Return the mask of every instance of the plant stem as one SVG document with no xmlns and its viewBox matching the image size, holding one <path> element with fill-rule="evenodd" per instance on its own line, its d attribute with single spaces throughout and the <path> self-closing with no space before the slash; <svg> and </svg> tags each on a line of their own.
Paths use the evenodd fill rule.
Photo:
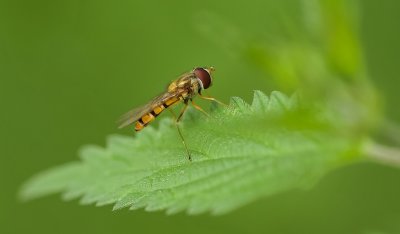
<svg viewBox="0 0 400 234">
<path fill-rule="evenodd" d="M 384 122 L 382 127 L 385 135 L 385 136 L 392 141 L 397 144 L 400 144 L 400 126 L 396 123 L 392 121 L 388 120 L 384 121 Z"/>
<path fill-rule="evenodd" d="M 400 148 L 397 148 L 378 144 L 378 143 L 373 142 L 369 142 L 364 148 L 364 152 L 366 152 L 367 158 L 379 163 L 391 166 L 400 167 Z"/>
</svg>

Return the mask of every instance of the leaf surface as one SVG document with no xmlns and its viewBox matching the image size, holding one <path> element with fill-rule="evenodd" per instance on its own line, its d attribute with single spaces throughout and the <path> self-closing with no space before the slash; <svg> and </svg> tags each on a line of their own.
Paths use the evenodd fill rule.
<svg viewBox="0 0 400 234">
<path fill-rule="evenodd" d="M 320 179 L 324 174 L 358 156 L 360 146 L 358 137 L 342 135 L 323 111 L 317 111 L 300 104 L 298 94 L 289 97 L 279 92 L 273 92 L 269 97 L 260 91 L 256 91 L 251 105 L 239 98 L 232 98 L 228 107 L 220 107 L 208 118 L 190 109 L 181 126 L 193 158 L 192 163 L 188 159 L 175 127 L 170 119 L 164 118 L 157 129 L 149 126 L 134 137 L 115 135 L 109 137 L 106 147 L 86 146 L 80 151 L 80 160 L 45 171 L 30 179 L 23 187 L 20 194 L 23 199 L 31 199 L 60 192 L 66 200 L 80 198 L 80 203 L 101 205 L 114 204 L 114 209 L 128 208 L 133 209 L 143 208 L 149 211 L 166 210 L 167 214 L 185 211 L 191 214 L 210 212 L 214 214 L 223 214 L 255 200 L 287 190 L 297 188 L 307 188 Z"/>
</svg>

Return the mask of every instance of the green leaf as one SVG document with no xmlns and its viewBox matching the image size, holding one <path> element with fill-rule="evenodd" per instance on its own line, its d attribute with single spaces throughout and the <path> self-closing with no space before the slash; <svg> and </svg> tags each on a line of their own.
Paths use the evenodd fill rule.
<svg viewBox="0 0 400 234">
<path fill-rule="evenodd" d="M 174 125 L 169 118 L 163 118 L 158 128 L 148 127 L 134 137 L 114 135 L 109 137 L 105 148 L 94 146 L 85 146 L 80 153 L 80 161 L 62 165 L 39 174 L 25 184 L 20 193 L 21 198 L 27 200 L 61 192 L 66 200 L 81 198 L 80 203 L 101 205 L 114 204 L 114 209 L 128 208 L 133 209 L 143 208 L 149 211 L 166 210 L 167 214 L 186 210 L 190 214 L 209 212 L 216 214 L 222 214 L 261 198 L 294 188 L 308 188 L 328 172 L 358 157 L 362 136 L 344 135 L 336 128 L 338 119 L 333 125 L 325 112 L 300 103 L 301 98 L 296 94 L 290 97 L 278 92 L 273 92 L 270 97 L 259 91 L 255 91 L 252 105 L 239 98 L 232 98 L 229 107 L 221 107 L 211 113 L 211 117 L 206 117 L 191 109 L 181 125 L 182 131 L 191 152 L 193 161 L 189 161 Z"/>
</svg>

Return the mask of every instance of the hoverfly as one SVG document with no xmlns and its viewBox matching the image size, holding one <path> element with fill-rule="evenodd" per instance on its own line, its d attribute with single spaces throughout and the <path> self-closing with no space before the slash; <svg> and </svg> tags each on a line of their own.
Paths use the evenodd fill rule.
<svg viewBox="0 0 400 234">
<path fill-rule="evenodd" d="M 208 116 L 207 112 L 193 102 L 193 98 L 197 95 L 203 99 L 218 102 L 216 103 L 226 105 L 212 97 L 207 97 L 202 95 L 202 91 L 210 87 L 212 83 L 211 73 L 215 70 L 213 67 L 206 68 L 198 67 L 184 74 L 168 85 L 167 90 L 154 98 L 145 105 L 134 109 L 123 115 L 119 120 L 119 129 L 135 123 L 135 131 L 140 131 L 155 119 L 162 112 L 169 107 L 182 101 L 183 101 L 184 105 L 178 117 L 174 116 L 177 129 L 188 156 L 189 160 L 191 160 L 191 156 L 179 127 L 178 123 L 187 109 L 189 102 L 193 105 L 193 107 Z"/>
</svg>

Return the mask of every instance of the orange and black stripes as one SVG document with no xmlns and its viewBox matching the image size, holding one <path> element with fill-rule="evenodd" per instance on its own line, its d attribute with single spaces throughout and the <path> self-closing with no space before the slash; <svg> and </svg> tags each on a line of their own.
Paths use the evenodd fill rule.
<svg viewBox="0 0 400 234">
<path fill-rule="evenodd" d="M 178 97 L 174 97 L 165 101 L 162 105 L 158 106 L 156 106 L 153 110 L 139 118 L 135 125 L 135 130 L 138 131 L 142 130 L 145 127 L 151 122 L 163 111 L 170 106 L 174 104 L 179 101 L 180 101 L 180 98 Z"/>
</svg>

